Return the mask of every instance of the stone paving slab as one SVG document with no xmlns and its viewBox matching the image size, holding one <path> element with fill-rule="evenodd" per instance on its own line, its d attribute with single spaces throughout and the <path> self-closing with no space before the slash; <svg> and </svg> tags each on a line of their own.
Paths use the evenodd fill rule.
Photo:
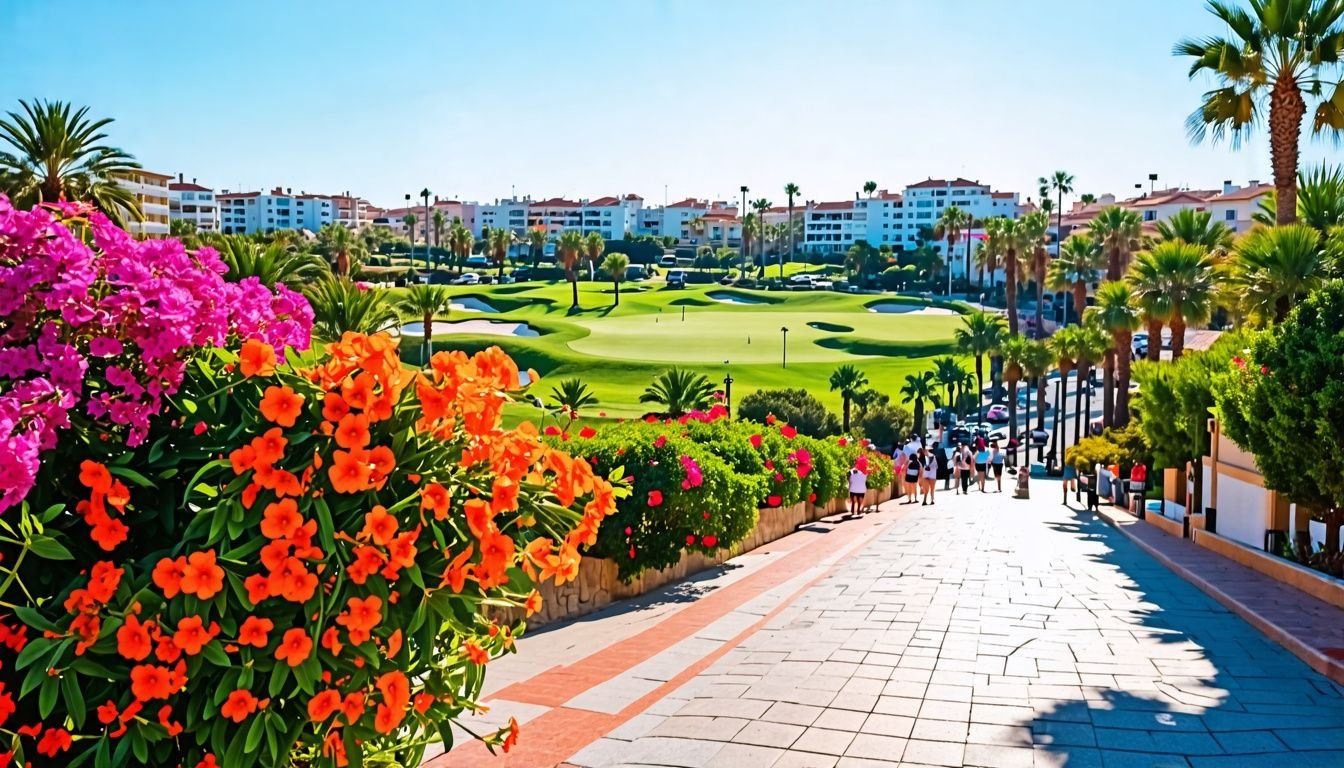
<svg viewBox="0 0 1344 768">
<path fill-rule="evenodd" d="M 1038 499 L 1024 502 L 1002 496 L 941 497 L 934 507 L 912 508 L 873 542 L 837 562 L 834 570 L 633 721 L 569 758 L 573 766 L 660 765 L 822 766 L 945 766 L 1102 768 L 1156 766 L 1211 768 L 1344 766 L 1344 691 L 1158 562 L 1128 538 L 1092 515 L 1061 506 L 1046 482 L 1033 481 Z"/>
</svg>

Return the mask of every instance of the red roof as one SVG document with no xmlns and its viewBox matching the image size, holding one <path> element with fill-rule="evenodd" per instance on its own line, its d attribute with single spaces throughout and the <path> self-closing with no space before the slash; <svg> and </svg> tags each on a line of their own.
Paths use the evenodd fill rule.
<svg viewBox="0 0 1344 768">
<path fill-rule="evenodd" d="M 1012 199 L 1016 193 L 1006 192 L 991 192 L 991 198 L 998 199 Z"/>
<path fill-rule="evenodd" d="M 642 201 L 643 199 L 642 197 L 634 193 L 630 193 L 625 196 L 625 200 L 633 201 L 634 200 L 638 200 Z"/>
<path fill-rule="evenodd" d="M 853 201 L 841 201 L 839 202 L 826 202 L 816 203 L 812 206 L 812 210 L 845 210 L 853 208 Z"/>
<path fill-rule="evenodd" d="M 901 193 L 881 192 L 877 195 L 877 199 L 887 200 L 902 201 L 903 197 Z"/>
<path fill-rule="evenodd" d="M 217 199 L 234 198 L 250 198 L 259 197 L 261 193 L 259 192 L 247 192 L 245 193 L 230 193 L 217 195 Z"/>
<path fill-rule="evenodd" d="M 581 203 L 557 197 L 543 201 L 531 202 L 529 206 L 536 207 L 549 207 L 572 208 L 578 208 L 583 207 Z"/>
<path fill-rule="evenodd" d="M 209 188 L 194 183 L 174 182 L 169 184 L 169 189 L 175 191 L 213 191 Z"/>
<path fill-rule="evenodd" d="M 619 204 L 620 200 L 616 197 L 608 196 L 593 200 L 587 203 L 587 207 L 605 207 Z"/>
<path fill-rule="evenodd" d="M 1161 194 L 1149 197 L 1145 197 L 1135 200 L 1130 203 L 1133 207 L 1148 207 L 1171 203 L 1182 202 L 1201 203 L 1206 202 L 1207 198 L 1191 191 L 1178 191 L 1168 194 Z"/>
<path fill-rule="evenodd" d="M 708 213 L 700 217 L 702 220 L 711 221 L 730 221 L 734 222 L 738 220 L 735 214 L 721 213 Z"/>
<path fill-rule="evenodd" d="M 698 200 L 694 198 L 688 198 L 679 202 L 666 206 L 668 208 L 704 208 L 708 205 L 703 201 Z"/>
</svg>

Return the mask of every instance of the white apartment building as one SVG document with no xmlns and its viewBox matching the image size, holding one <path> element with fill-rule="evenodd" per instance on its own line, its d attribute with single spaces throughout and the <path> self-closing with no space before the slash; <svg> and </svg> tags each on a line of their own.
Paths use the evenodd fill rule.
<svg viewBox="0 0 1344 768">
<path fill-rule="evenodd" d="M 586 234 L 593 231 L 599 232 L 605 239 L 612 240 L 622 239 L 627 232 L 637 232 L 640 213 L 642 209 L 642 199 L 637 195 L 629 194 L 622 197 L 610 196 L 583 202 L 581 214 L 581 230 Z"/>
<path fill-rule="evenodd" d="M 1119 201 L 1111 194 L 1102 195 L 1095 202 L 1088 204 L 1075 203 L 1063 217 L 1064 236 L 1086 229 L 1101 210 L 1117 205 L 1140 214 L 1146 233 L 1156 233 L 1156 223 L 1168 220 L 1178 212 L 1187 209 L 1210 212 L 1213 220 L 1220 222 L 1237 232 L 1245 232 L 1253 226 L 1253 214 L 1258 211 L 1261 200 L 1273 190 L 1273 186 L 1252 179 L 1244 188 L 1229 181 L 1224 181 L 1221 189 L 1202 190 L 1176 189 L 1159 190 L 1140 196 Z"/>
<path fill-rule="evenodd" d="M 524 233 L 529 225 L 529 202 L 525 199 L 512 198 L 503 200 L 497 200 L 493 203 L 476 203 L 464 204 L 463 222 L 478 238 L 485 227 L 493 229 L 506 227 L 517 234 Z"/>
<path fill-rule="evenodd" d="M 169 234 L 170 206 L 169 182 L 172 176 L 139 169 L 117 177 L 118 185 L 128 190 L 139 203 L 143 216 L 143 221 L 136 221 L 130 216 L 126 217 L 126 231 L 139 238 L 154 237 L 164 237 Z"/>
<path fill-rule="evenodd" d="M 177 181 L 168 184 L 169 212 L 170 220 L 183 220 L 191 222 L 197 231 L 210 232 L 219 230 L 218 204 L 213 189 L 198 184 L 194 177 L 189 183 L 180 173 Z"/>
<path fill-rule="evenodd" d="M 1208 200 L 1208 207 L 1212 214 L 1213 220 L 1220 222 L 1239 233 L 1249 230 L 1254 224 L 1253 215 L 1259 211 L 1261 202 L 1274 188 L 1272 184 L 1262 184 L 1257 180 L 1250 180 L 1246 187 L 1240 187 L 1225 180 L 1222 192 Z"/>
<path fill-rule="evenodd" d="M 905 214 L 901 230 L 906 248 L 913 247 L 918 239 L 918 231 L 921 226 L 933 227 L 947 208 L 955 206 L 967 212 L 978 222 L 997 217 L 1018 218 L 1025 211 L 1019 200 L 1019 194 L 1014 192 L 994 192 L 989 185 L 959 177 L 951 180 L 928 179 L 907 186 L 902 194 Z"/>
<path fill-rule="evenodd" d="M 331 197 L 301 193 L 295 196 L 290 189 L 276 187 L 270 193 L 254 192 L 229 193 L 225 191 L 216 196 L 220 212 L 220 230 L 227 234 L 249 234 L 259 232 L 272 232 L 283 229 L 304 229 L 315 232 L 336 220 L 336 205 Z"/>
<path fill-rule="evenodd" d="M 691 223 L 695 219 L 724 221 L 737 220 L 736 228 L 728 224 L 730 242 L 735 246 L 740 242 L 741 226 L 736 206 L 723 201 L 713 201 L 689 198 L 660 208 L 642 209 L 637 215 L 636 233 L 660 237 L 673 236 L 681 243 L 702 244 L 711 239 L 708 234 L 698 235 L 692 230 Z M 712 242 L 718 246 L 722 243 L 721 238 L 713 238 Z"/>
</svg>

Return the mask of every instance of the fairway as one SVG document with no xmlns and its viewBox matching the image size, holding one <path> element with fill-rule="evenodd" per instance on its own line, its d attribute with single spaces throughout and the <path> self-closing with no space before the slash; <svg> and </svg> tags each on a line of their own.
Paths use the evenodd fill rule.
<svg viewBox="0 0 1344 768">
<path fill-rule="evenodd" d="M 581 320 L 575 323 L 589 330 L 589 335 L 568 343 L 574 351 L 597 357 L 666 362 L 737 363 L 775 363 L 780 362 L 784 335 L 780 327 L 787 327 L 788 355 L 789 362 L 843 362 L 851 359 L 878 357 L 883 343 L 947 341 L 961 322 L 957 316 L 918 314 L 884 314 L 862 311 L 842 313 L 792 312 L 777 309 L 765 311 L 717 311 L 689 307 L 683 318 L 679 308 L 671 307 L 656 313 Z"/>
</svg>

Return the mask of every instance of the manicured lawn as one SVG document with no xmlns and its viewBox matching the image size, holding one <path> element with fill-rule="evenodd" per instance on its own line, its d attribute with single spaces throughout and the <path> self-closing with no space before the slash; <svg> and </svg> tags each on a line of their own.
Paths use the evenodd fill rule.
<svg viewBox="0 0 1344 768">
<path fill-rule="evenodd" d="M 755 388 L 806 387 L 836 410 L 841 398 L 829 390 L 827 380 L 836 366 L 850 361 L 865 371 L 872 385 L 896 398 L 905 375 L 930 368 L 932 356 L 955 353 L 951 338 L 961 319 L 918 299 L 825 292 L 764 292 L 727 289 L 714 285 L 671 290 L 656 281 L 623 286 L 620 306 L 613 307 L 610 283 L 580 282 L 580 311 L 570 311 L 570 286 L 564 282 L 452 288 L 467 306 L 475 299 L 499 311 L 493 313 L 453 310 L 450 321 L 485 320 L 528 324 L 539 336 L 446 333 L 448 326 L 435 324 L 435 349 L 458 348 L 470 351 L 497 344 L 513 355 L 521 367 L 536 368 L 544 380 L 532 393 L 548 397 L 551 383 L 574 375 L 585 381 L 601 402 L 588 416 L 633 417 L 649 410 L 637 399 L 654 375 L 674 363 L 703 373 L 718 382 L 731 373 L 734 402 Z M 909 306 L 910 312 L 888 313 L 869 311 L 872 304 L 896 301 Z M 781 367 L 781 326 L 788 326 L 788 367 Z M 535 418 L 536 409 L 516 405 L 514 416 Z M 418 345 L 408 339 L 404 350 L 408 360 L 416 360 Z"/>
</svg>

